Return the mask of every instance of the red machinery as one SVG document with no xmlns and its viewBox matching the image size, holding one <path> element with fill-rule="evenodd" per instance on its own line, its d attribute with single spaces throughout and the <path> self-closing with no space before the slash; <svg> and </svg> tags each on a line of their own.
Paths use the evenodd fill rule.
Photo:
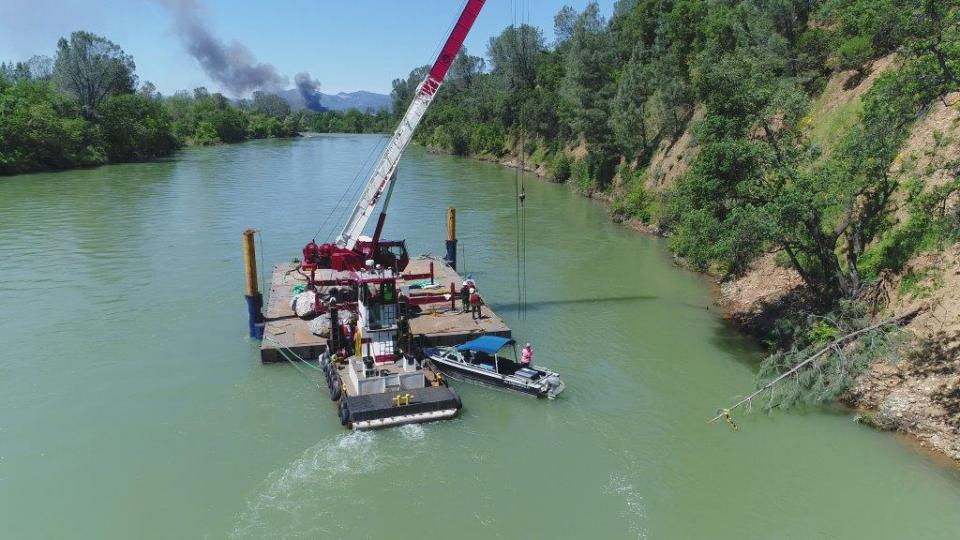
<svg viewBox="0 0 960 540">
<path fill-rule="evenodd" d="M 303 248 L 303 259 L 301 265 L 303 271 L 314 271 L 318 269 L 331 269 L 337 271 L 356 271 L 365 267 L 367 261 L 372 260 L 374 264 L 386 268 L 394 269 L 399 272 L 403 270 L 409 262 L 409 258 L 404 241 L 382 241 L 375 243 L 371 241 L 358 241 L 354 249 L 346 249 L 330 243 L 318 244 L 313 240 Z"/>
<path fill-rule="evenodd" d="M 365 268 L 368 261 L 399 272 L 403 271 L 409 261 L 405 243 L 401 241 L 382 241 L 381 235 L 394 184 L 397 165 L 416 128 L 433 100 L 486 0 L 467 0 L 465 7 L 426 78 L 422 81 L 409 107 L 383 152 L 354 210 L 336 241 L 332 243 L 318 244 L 313 240 L 303 248 L 302 270 L 312 272 L 318 269 L 330 269 L 340 271 L 357 271 Z M 360 236 L 381 197 L 386 194 L 373 238 L 362 241 Z"/>
</svg>

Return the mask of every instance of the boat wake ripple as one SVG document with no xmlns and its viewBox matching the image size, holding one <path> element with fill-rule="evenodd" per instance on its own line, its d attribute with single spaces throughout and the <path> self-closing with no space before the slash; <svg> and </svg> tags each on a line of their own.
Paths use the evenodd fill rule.
<svg viewBox="0 0 960 540">
<path fill-rule="evenodd" d="M 407 425 L 400 426 L 398 430 L 404 439 L 410 441 L 418 441 L 424 439 L 426 432 L 422 424 L 405 424 Z"/>
<path fill-rule="evenodd" d="M 380 454 L 375 433 L 358 431 L 339 435 L 332 440 L 322 441 L 304 451 L 301 456 L 281 470 L 270 473 L 264 483 L 266 487 L 247 501 L 245 509 L 239 514 L 232 538 L 309 538 L 332 534 L 336 522 L 326 509 L 337 506 L 332 503 L 345 485 L 349 485 L 357 476 L 368 474 L 388 464 Z"/>
<path fill-rule="evenodd" d="M 612 474 L 609 482 L 604 490 L 605 494 L 617 497 L 622 499 L 625 505 L 622 515 L 626 519 L 632 534 L 638 539 L 645 540 L 647 535 L 644 523 L 646 519 L 646 514 L 643 496 L 638 493 L 629 479 L 622 475 L 616 474 Z"/>
</svg>

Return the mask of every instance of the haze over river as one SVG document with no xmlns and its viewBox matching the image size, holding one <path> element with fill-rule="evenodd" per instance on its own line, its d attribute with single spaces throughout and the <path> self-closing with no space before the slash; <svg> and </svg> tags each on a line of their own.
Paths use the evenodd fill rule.
<svg viewBox="0 0 960 540">
<path fill-rule="evenodd" d="M 268 266 L 299 255 L 382 136 L 324 136 L 187 150 L 169 161 L 0 178 L 0 538 L 180 538 L 494 538 L 809 539 L 814 538 L 943 539 L 960 537 L 960 474 L 896 437 L 857 425 L 848 411 L 736 415 L 742 431 L 705 423 L 714 411 L 751 389 L 760 351 L 723 321 L 712 305 L 708 280 L 675 267 L 662 242 L 610 224 L 603 208 L 556 185 L 527 179 L 528 310 L 524 319 L 517 313 L 514 170 L 411 148 L 402 162 L 385 236 L 406 238 L 412 253 L 443 253 L 445 208 L 457 206 L 464 268 L 521 341 L 534 342 L 537 362 L 560 371 L 568 386 L 561 398 L 550 403 L 458 383 L 466 409 L 453 421 L 355 434 L 341 428 L 329 399 L 288 364 L 261 366 L 256 343 L 246 337 L 240 233 L 249 226 L 263 230 L 263 259 Z M 322 241 L 344 222 L 337 214 L 319 235 Z"/>
</svg>

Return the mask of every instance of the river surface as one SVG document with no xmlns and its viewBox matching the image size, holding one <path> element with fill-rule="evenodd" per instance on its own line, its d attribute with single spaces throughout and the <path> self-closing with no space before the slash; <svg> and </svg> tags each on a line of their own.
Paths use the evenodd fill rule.
<svg viewBox="0 0 960 540">
<path fill-rule="evenodd" d="M 960 475 L 897 438 L 857 425 L 847 411 L 737 415 L 742 431 L 705 423 L 714 411 L 751 389 L 760 352 L 726 324 L 712 306 L 708 281 L 673 266 L 662 242 L 611 225 L 603 208 L 558 186 L 527 179 L 527 316 L 517 313 L 514 172 L 497 166 L 410 149 L 401 166 L 386 236 L 407 238 L 412 253 L 443 253 L 445 208 L 457 206 L 464 267 L 521 340 L 535 343 L 537 362 L 560 370 L 568 386 L 560 400 L 540 401 L 461 384 L 464 414 L 452 421 L 363 433 L 344 432 L 328 399 L 289 365 L 260 365 L 257 344 L 246 337 L 240 233 L 249 226 L 263 231 L 263 259 L 268 264 L 290 260 L 314 234 L 383 137 L 325 136 L 185 151 L 166 161 L 0 179 L 0 538 L 179 539 L 208 538 L 390 538 L 913 539 L 960 538 Z M 319 237 L 330 235 L 344 220 L 336 212 Z"/>
</svg>

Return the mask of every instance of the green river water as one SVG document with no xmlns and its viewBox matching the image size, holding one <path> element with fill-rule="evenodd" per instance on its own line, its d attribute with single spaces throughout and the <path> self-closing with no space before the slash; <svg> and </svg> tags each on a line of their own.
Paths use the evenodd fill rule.
<svg viewBox="0 0 960 540">
<path fill-rule="evenodd" d="M 628 232 L 609 222 L 603 208 L 554 185 L 528 180 L 528 311 L 525 319 L 516 314 L 514 172 L 496 166 L 410 149 L 402 164 L 386 233 L 406 237 L 412 253 L 443 252 L 445 207 L 456 205 L 465 266 L 519 339 L 535 343 L 538 362 L 561 371 L 568 389 L 556 402 L 540 401 L 459 384 L 466 409 L 453 421 L 362 433 L 344 432 L 329 401 L 289 365 L 260 365 L 256 343 L 246 337 L 240 234 L 247 226 L 262 229 L 266 264 L 288 260 L 310 239 L 381 136 L 326 136 L 184 151 L 167 161 L 0 179 L 0 539 L 64 538 L 362 538 L 939 539 L 960 538 L 960 474 L 895 437 L 857 425 L 847 411 L 737 415 L 742 431 L 705 423 L 714 411 L 751 388 L 760 352 L 726 324 L 712 307 L 709 282 L 674 266 L 661 241 Z"/>
</svg>

